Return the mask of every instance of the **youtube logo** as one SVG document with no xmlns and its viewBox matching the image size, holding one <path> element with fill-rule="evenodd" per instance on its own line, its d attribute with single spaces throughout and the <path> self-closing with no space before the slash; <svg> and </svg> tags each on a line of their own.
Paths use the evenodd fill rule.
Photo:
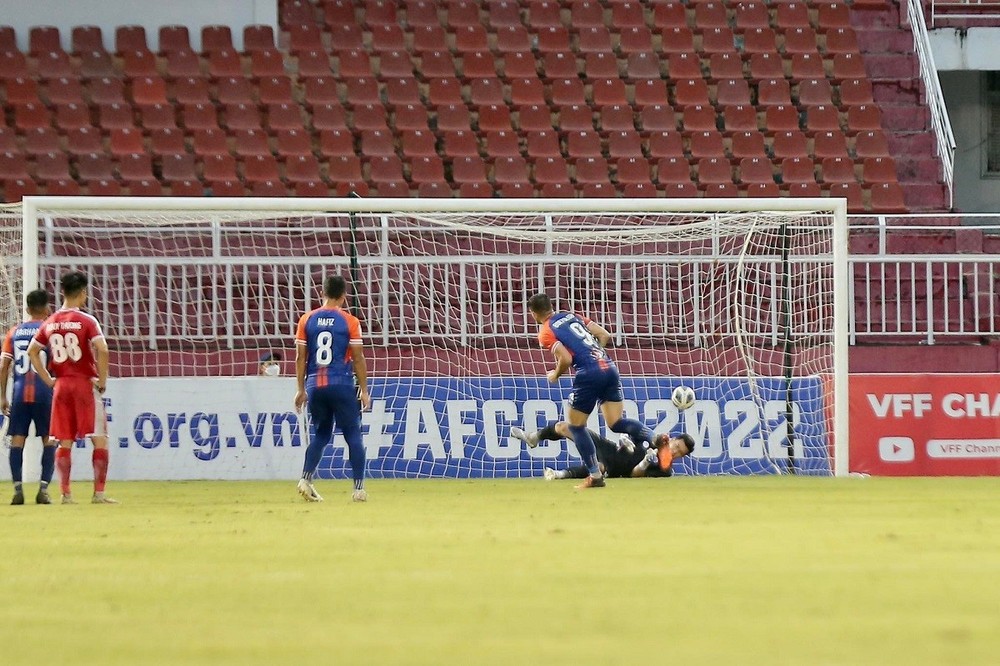
<svg viewBox="0 0 1000 666">
<path fill-rule="evenodd" d="M 879 439 L 878 445 L 879 455 L 882 460 L 888 462 L 912 462 L 915 457 L 915 449 L 913 439 L 906 437 L 883 437 Z"/>
</svg>

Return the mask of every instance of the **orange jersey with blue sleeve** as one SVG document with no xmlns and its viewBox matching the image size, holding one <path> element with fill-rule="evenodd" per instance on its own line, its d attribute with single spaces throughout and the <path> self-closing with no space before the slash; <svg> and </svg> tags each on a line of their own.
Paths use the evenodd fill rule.
<svg viewBox="0 0 1000 666">
<path fill-rule="evenodd" d="M 345 385 L 354 385 L 354 372 L 351 346 L 363 344 L 362 334 L 359 320 L 351 314 L 338 307 L 333 308 L 319 308 L 303 315 L 299 320 L 296 337 L 296 344 L 304 346 L 307 354 L 306 375 L 306 389 L 336 384 Z"/>
<path fill-rule="evenodd" d="M 51 402 L 52 389 L 45 385 L 34 371 L 27 352 L 30 343 L 42 324 L 42 320 L 30 320 L 14 326 L 9 330 L 4 338 L 2 346 L 2 357 L 12 359 L 13 379 L 12 403 L 20 403 Z"/>
<path fill-rule="evenodd" d="M 587 328 L 592 320 L 570 313 L 556 312 L 543 323 L 538 334 L 539 343 L 545 349 L 551 349 L 557 344 L 561 344 L 573 357 L 572 365 L 577 373 L 597 371 L 603 372 L 615 366 L 599 342 Z"/>
</svg>

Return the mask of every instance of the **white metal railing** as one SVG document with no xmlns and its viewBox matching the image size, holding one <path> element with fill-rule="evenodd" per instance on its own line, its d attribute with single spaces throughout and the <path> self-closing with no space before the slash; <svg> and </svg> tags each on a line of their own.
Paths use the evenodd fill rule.
<svg viewBox="0 0 1000 666">
<path fill-rule="evenodd" d="M 906 0 L 906 16 L 913 34 L 915 51 L 917 56 L 926 99 L 931 115 L 931 123 L 937 143 L 937 151 L 942 163 L 943 179 L 948 188 L 949 208 L 954 204 L 954 168 L 956 144 L 933 56 L 923 10 L 922 0 Z"/>
<path fill-rule="evenodd" d="M 985 0 L 930 0 L 930 11 L 932 27 L 936 27 L 940 24 L 949 23 L 953 21 L 987 20 L 996 22 L 1000 25 L 1000 5 L 994 1 Z"/>
</svg>

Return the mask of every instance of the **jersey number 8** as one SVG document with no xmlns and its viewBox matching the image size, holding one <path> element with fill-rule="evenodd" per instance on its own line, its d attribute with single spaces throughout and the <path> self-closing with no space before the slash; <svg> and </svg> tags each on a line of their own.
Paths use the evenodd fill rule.
<svg viewBox="0 0 1000 666">
<path fill-rule="evenodd" d="M 317 349 L 315 358 L 317 365 L 326 367 L 333 361 L 333 334 L 329 331 L 320 331 L 316 338 Z"/>
<path fill-rule="evenodd" d="M 59 364 L 69 360 L 73 362 L 79 361 L 83 355 L 78 336 L 74 333 L 70 332 L 65 334 L 54 334 L 49 337 L 49 346 L 53 362 Z"/>
</svg>

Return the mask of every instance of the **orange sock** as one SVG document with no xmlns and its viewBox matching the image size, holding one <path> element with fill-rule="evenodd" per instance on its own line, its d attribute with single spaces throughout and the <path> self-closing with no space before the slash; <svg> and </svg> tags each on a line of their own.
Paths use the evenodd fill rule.
<svg viewBox="0 0 1000 666">
<path fill-rule="evenodd" d="M 92 461 L 94 473 L 94 488 L 95 492 L 103 492 L 105 489 L 105 484 L 107 475 L 109 460 L 109 453 L 107 449 L 94 448 L 92 456 Z"/>
<path fill-rule="evenodd" d="M 71 457 L 72 453 L 71 448 L 68 448 L 60 446 L 56 453 L 56 466 L 60 475 L 60 487 L 62 494 L 69 494 L 70 490 Z"/>
</svg>

